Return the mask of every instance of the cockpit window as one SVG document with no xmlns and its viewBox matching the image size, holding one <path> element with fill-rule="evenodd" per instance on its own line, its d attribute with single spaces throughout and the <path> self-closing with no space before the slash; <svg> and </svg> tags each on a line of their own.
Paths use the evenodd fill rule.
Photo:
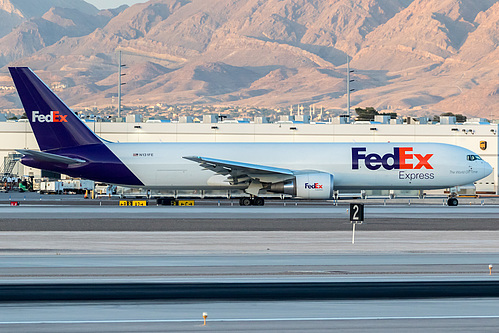
<svg viewBox="0 0 499 333">
<path fill-rule="evenodd" d="M 467 160 L 470 161 L 482 160 L 480 156 L 478 155 L 467 155 Z"/>
</svg>

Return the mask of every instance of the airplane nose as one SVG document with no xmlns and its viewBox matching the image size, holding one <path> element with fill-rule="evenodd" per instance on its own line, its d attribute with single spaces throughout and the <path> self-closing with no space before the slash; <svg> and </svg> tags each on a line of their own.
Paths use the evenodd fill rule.
<svg viewBox="0 0 499 333">
<path fill-rule="evenodd" d="M 492 166 L 488 163 L 484 161 L 483 172 L 484 170 L 484 177 L 488 176 L 489 175 L 493 172 L 493 170 Z"/>
</svg>

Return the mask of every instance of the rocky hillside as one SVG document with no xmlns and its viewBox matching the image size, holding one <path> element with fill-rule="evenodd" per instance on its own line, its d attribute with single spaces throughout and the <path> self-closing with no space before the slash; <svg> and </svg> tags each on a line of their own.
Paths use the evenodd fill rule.
<svg viewBox="0 0 499 333">
<path fill-rule="evenodd" d="M 116 104 L 117 66 L 117 51 L 122 50 L 125 64 L 124 105 L 147 105 L 152 103 L 238 105 L 266 107 L 315 104 L 336 110 L 344 109 L 346 104 L 345 92 L 346 58 L 350 56 L 354 74 L 352 105 L 415 115 L 431 115 L 450 111 L 474 116 L 499 117 L 493 107 L 498 101 L 498 88 L 499 0 L 266 0 L 156 0 L 114 10 L 100 11 L 82 1 L 72 0 L 57 0 L 31 1 L 38 4 L 28 11 L 19 4 L 29 2 L 25 0 L 0 0 L 0 35 L 0 61 L 1 67 L 0 86 L 13 85 L 7 76 L 7 65 L 29 65 L 50 84 L 59 83 L 61 97 L 74 106 L 102 106 Z M 11 90 L 0 90 L 0 107 L 12 107 L 20 103 Z"/>
</svg>

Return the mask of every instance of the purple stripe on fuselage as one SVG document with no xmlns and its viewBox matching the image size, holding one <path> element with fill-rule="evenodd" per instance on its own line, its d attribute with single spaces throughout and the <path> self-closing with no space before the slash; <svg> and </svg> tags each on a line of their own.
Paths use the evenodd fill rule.
<svg viewBox="0 0 499 333">
<path fill-rule="evenodd" d="M 143 186 L 143 184 L 109 149 L 108 147 L 102 144 L 89 145 L 72 148 L 68 148 L 46 151 L 54 154 L 86 160 L 86 163 L 69 165 L 58 163 L 50 163 L 35 160 L 28 156 L 23 157 L 22 162 L 25 165 L 37 168 L 58 172 L 74 177 L 79 177 L 101 182 L 131 186 Z"/>
</svg>

